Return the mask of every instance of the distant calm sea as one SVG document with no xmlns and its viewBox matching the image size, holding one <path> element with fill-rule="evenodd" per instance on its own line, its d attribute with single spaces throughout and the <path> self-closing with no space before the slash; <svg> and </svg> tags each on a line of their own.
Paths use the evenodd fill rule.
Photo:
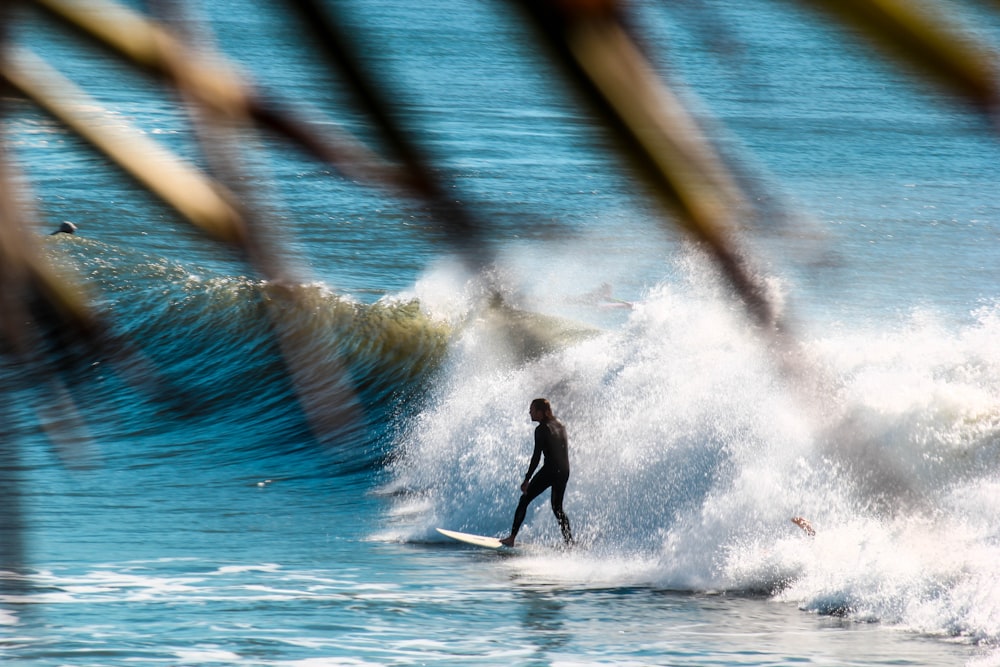
<svg viewBox="0 0 1000 667">
<path fill-rule="evenodd" d="M 182 397 L 179 408 L 154 401 L 101 364 L 79 373 L 73 391 L 94 443 L 81 470 L 58 457 L 37 427 L 32 397 L 4 382 L 4 447 L 21 451 L 3 479 L 21 484 L 28 571 L 10 574 L 0 606 L 0 661 L 26 666 L 101 665 L 999 665 L 1000 632 L 1000 145 L 996 131 L 951 100 L 874 59 L 849 32 L 821 26 L 790 2 L 634 3 L 660 68 L 680 81 L 759 189 L 773 197 L 773 213 L 745 228 L 744 243 L 791 324 L 800 357 L 820 389 L 809 394 L 776 370 L 775 359 L 701 255 L 655 210 L 536 48 L 519 16 L 498 0 L 357 0 L 340 4 L 370 63 L 389 83 L 406 118 L 455 186 L 455 198 L 476 207 L 491 228 L 492 276 L 510 308 L 492 312 L 421 209 L 344 179 L 269 136 L 244 136 L 249 183 L 307 288 L 304 304 L 283 314 L 285 325 L 307 333 L 315 354 L 346 363 L 366 426 L 326 447 L 313 442 L 265 315 L 269 287 L 246 265 L 212 245 L 27 103 L 14 103 L 6 129 L 42 223 L 37 239 L 47 254 L 62 258 Z M 343 88 L 302 46 L 303 28 L 279 14 L 280 3 L 217 0 L 201 6 L 221 47 L 267 90 L 369 139 L 373 132 L 343 101 Z M 196 160 L 186 115 L 154 85 L 34 16 L 11 33 L 59 65 L 118 119 Z M 573 471 L 565 504 L 581 545 L 563 553 L 545 495 L 529 512 L 520 553 L 504 555 L 444 541 L 435 526 L 493 535 L 507 531 L 532 444 L 528 402 L 547 395 L 569 430 Z M 971 29 L 1000 41 L 1000 26 L 978 16 Z M 819 532 L 810 540 L 788 520 L 807 516 Z M 64 219 L 79 225 L 77 236 L 47 236 Z"/>
</svg>

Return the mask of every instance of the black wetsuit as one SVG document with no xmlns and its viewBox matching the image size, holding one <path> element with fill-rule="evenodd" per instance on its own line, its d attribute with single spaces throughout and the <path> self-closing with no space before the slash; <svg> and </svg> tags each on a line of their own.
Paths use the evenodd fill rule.
<svg viewBox="0 0 1000 667">
<path fill-rule="evenodd" d="M 544 456 L 544 466 L 531 479 L 519 502 L 514 518 L 511 535 L 516 536 L 525 518 L 528 507 L 533 500 L 551 486 L 551 505 L 560 527 L 564 541 L 569 545 L 573 541 L 569 521 L 562 507 L 563 499 L 570 473 L 568 449 L 568 440 L 565 428 L 561 422 L 553 418 L 539 423 L 535 431 L 535 445 L 526 482 L 537 466 L 541 457 Z"/>
</svg>

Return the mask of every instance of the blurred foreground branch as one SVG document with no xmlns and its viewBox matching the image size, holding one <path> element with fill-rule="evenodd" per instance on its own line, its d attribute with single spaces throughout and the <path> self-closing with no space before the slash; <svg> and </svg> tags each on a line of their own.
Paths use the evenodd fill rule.
<svg viewBox="0 0 1000 667">
<path fill-rule="evenodd" d="M 237 133 L 251 128 L 269 132 L 350 179 L 428 208 L 438 230 L 477 272 L 488 266 L 490 235 L 480 211 L 457 200 L 452 186 L 421 148 L 421 134 L 405 126 L 402 97 L 377 78 L 331 6 L 312 0 L 287 0 L 285 5 L 314 36 L 308 50 L 345 81 L 353 96 L 352 108 L 382 140 L 385 156 L 342 129 L 314 122 L 286 100 L 265 94 L 219 53 L 153 19 L 108 0 L 33 0 L 30 4 L 114 58 L 164 84 L 164 95 L 187 103 L 195 124 L 226 126 L 227 132 L 207 132 L 199 144 L 210 163 L 236 145 Z M 756 270 L 739 235 L 755 212 L 755 193 L 748 192 L 711 133 L 707 131 L 674 82 L 657 71 L 624 0 L 519 0 L 515 4 L 534 27 L 535 45 L 552 56 L 594 116 L 615 140 L 619 155 L 662 210 L 665 224 L 677 226 L 700 244 L 754 324 L 775 344 L 778 367 L 799 371 L 790 327 Z M 284 308 L 300 305 L 300 289 L 284 270 L 268 232 L 274 229 L 241 183 L 238 156 L 227 165 L 218 159 L 211 177 L 117 120 L 113 126 L 85 91 L 32 52 L 13 43 L 11 26 L 18 17 L 5 2 L 0 11 L 0 113 L 7 113 L 7 92 L 17 92 L 35 103 L 215 241 L 237 250 L 269 287 L 263 297 L 268 319 L 300 401 L 319 439 L 329 441 L 364 424 L 353 380 L 341 359 L 317 352 L 315 333 L 289 326 Z M 129 342 L 112 339 L 106 314 L 94 311 L 85 295 L 50 266 L 36 247 L 29 213 L 23 205 L 25 188 L 16 177 L 5 134 L 0 133 L 0 354 L 5 365 L 26 371 L 30 386 L 44 390 L 51 401 L 38 409 L 39 421 L 69 460 L 87 438 L 62 373 L 73 358 L 129 357 Z M 901 0 L 797 0 L 797 5 L 818 11 L 857 30 L 896 61 L 996 121 L 1000 81 L 995 50 L 959 30 L 941 6 Z M 0 526 L 0 537 L 13 546 L 0 557 L 20 561 L 20 518 L 15 484 L 0 501 L 11 514 Z M 16 444 L 0 442 L 0 468 L 17 466 Z"/>
</svg>

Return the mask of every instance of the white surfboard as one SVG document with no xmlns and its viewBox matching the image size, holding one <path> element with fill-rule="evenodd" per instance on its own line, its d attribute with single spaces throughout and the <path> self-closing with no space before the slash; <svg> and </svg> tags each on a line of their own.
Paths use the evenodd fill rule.
<svg viewBox="0 0 1000 667">
<path fill-rule="evenodd" d="M 443 535 L 461 542 L 486 548 L 495 549 L 508 548 L 500 542 L 500 539 L 493 537 L 483 536 L 437 528 L 436 530 Z"/>
</svg>

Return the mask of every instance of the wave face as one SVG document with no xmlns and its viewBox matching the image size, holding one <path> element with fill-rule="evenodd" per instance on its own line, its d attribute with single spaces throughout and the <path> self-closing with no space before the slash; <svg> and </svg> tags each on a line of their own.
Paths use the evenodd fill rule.
<svg viewBox="0 0 1000 667">
<path fill-rule="evenodd" d="M 228 456 L 256 457 L 325 445 L 338 469 L 372 470 L 386 453 L 388 432 L 382 422 L 419 392 L 440 361 L 451 332 L 449 323 L 431 320 L 413 299 L 385 299 L 368 305 L 336 293 L 319 283 L 281 286 L 207 266 L 194 266 L 83 238 L 51 241 L 51 251 L 70 262 L 69 272 L 93 291 L 118 336 L 133 342 L 135 355 L 123 355 L 124 362 L 84 363 L 64 376 L 98 442 L 138 441 L 153 447 L 177 441 L 189 442 L 191 456 L 212 457 L 237 450 Z M 340 410 L 339 421 L 328 431 L 330 412 Z"/>
<path fill-rule="evenodd" d="M 998 519 L 1000 515 L 1000 361 L 994 352 L 1000 329 L 1000 307 L 985 307 L 965 324 L 948 325 L 927 313 L 915 312 L 897 324 L 867 330 L 833 327 L 799 336 L 804 381 L 780 374 L 769 347 L 719 293 L 718 285 L 693 264 L 681 261 L 676 278 L 649 291 L 619 323 L 525 364 L 497 354 L 496 331 L 475 325 L 463 331 L 452 347 L 425 410 L 410 419 L 387 491 L 398 494 L 390 535 L 403 539 L 432 539 L 435 526 L 486 534 L 506 534 L 532 446 L 527 404 L 536 396 L 546 396 L 569 429 L 573 470 L 565 505 L 582 546 L 578 559 L 517 559 L 529 573 L 537 567 L 549 578 L 623 585 L 643 584 L 688 591 L 734 591 L 777 596 L 812 611 L 897 624 L 924 632 L 1000 640 Z M 520 536 L 527 543 L 557 543 L 559 532 L 544 495 L 533 506 Z M 811 539 L 789 521 L 805 515 L 818 531 Z"/>
</svg>

